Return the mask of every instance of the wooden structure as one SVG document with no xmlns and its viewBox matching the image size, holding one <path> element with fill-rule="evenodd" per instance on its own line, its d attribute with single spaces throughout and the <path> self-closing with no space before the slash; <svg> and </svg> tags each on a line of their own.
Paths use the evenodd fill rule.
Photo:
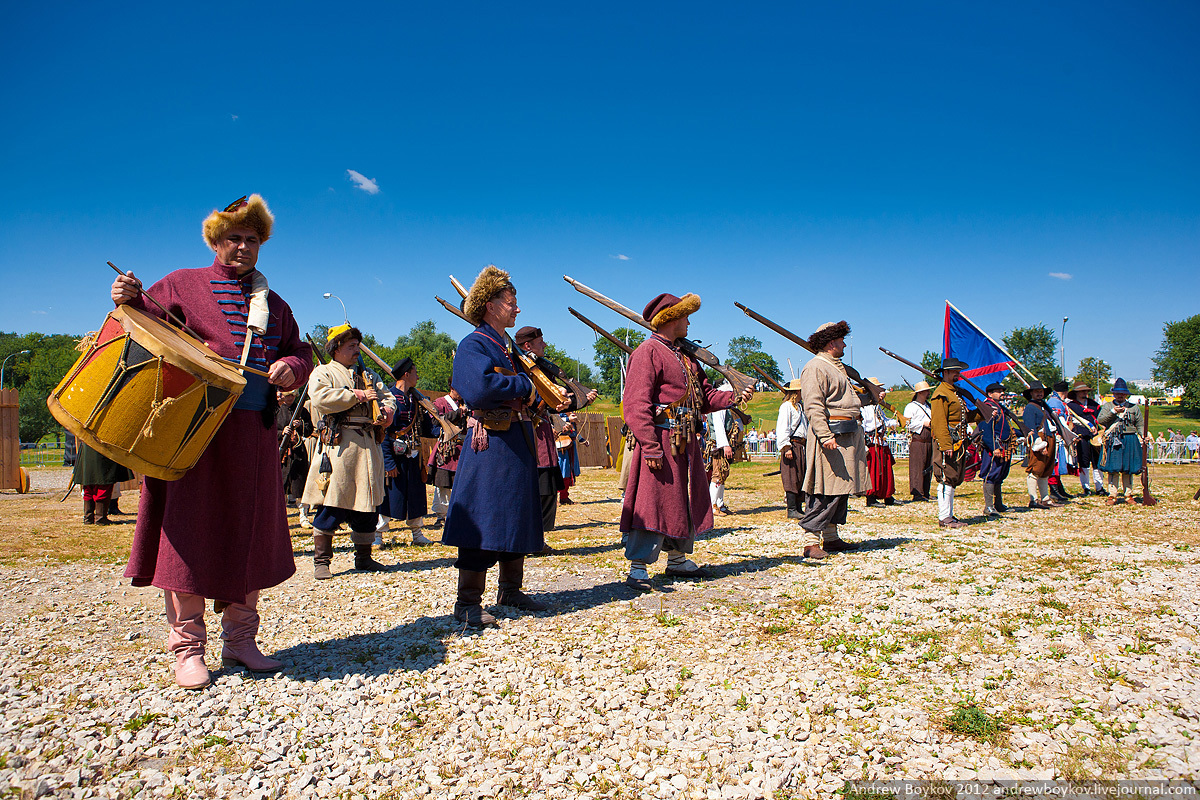
<svg viewBox="0 0 1200 800">
<path fill-rule="evenodd" d="M 29 474 L 20 464 L 19 405 L 18 391 L 14 389 L 0 389 L 0 489 L 14 489 L 21 493 L 29 492 L 30 484 Z"/>
</svg>

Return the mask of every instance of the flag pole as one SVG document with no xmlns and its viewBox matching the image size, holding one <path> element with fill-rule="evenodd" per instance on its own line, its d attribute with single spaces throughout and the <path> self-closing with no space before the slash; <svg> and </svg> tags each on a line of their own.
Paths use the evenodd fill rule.
<svg viewBox="0 0 1200 800">
<path fill-rule="evenodd" d="M 946 302 L 949 307 L 953 309 L 977 330 L 1012 361 L 1014 365 L 1018 366 L 1026 372 L 1029 376 L 1035 380 L 1039 380 L 1027 367 L 1008 352 L 1009 351 L 996 341 L 947 299 Z M 1028 388 L 1029 384 L 1021 375 L 1020 373 L 1014 370 L 1014 373 L 1020 382 Z"/>
</svg>

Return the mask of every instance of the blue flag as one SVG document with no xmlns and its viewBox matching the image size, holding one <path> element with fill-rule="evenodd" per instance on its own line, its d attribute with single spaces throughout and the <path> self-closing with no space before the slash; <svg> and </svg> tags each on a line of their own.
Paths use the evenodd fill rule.
<svg viewBox="0 0 1200 800">
<path fill-rule="evenodd" d="M 1015 369 L 1015 365 L 1000 347 L 995 344 L 985 333 L 947 301 L 945 315 L 944 342 L 944 357 L 955 357 L 970 366 L 960 373 L 982 389 L 994 382 L 1002 382 L 1007 375 Z M 979 395 L 964 382 L 962 386 L 973 395 Z"/>
</svg>

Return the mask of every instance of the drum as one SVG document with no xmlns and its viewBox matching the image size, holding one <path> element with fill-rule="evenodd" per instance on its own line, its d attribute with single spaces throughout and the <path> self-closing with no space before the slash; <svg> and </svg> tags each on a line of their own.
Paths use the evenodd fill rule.
<svg viewBox="0 0 1200 800">
<path fill-rule="evenodd" d="M 197 339 L 140 310 L 122 304 L 110 313 L 86 350 L 47 399 L 49 410 L 60 424 L 103 455 L 138 472 L 163 480 L 177 480 L 195 465 L 245 387 L 245 379 L 236 368 Z"/>
</svg>

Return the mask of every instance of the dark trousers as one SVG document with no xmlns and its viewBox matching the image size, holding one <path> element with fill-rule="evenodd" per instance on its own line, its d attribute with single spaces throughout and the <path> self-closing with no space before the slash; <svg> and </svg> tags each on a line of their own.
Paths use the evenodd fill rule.
<svg viewBox="0 0 1200 800">
<path fill-rule="evenodd" d="M 454 566 L 458 569 L 471 572 L 485 572 L 499 562 L 509 562 L 524 558 L 526 554 L 495 551 L 472 548 L 459 548 L 459 555 L 455 562 Z"/>
<path fill-rule="evenodd" d="M 312 519 L 313 527 L 319 531 L 335 532 L 343 522 L 348 524 L 352 531 L 362 533 L 374 533 L 378 522 L 378 515 L 374 512 L 363 512 L 334 507 L 318 506 Z"/>
<path fill-rule="evenodd" d="M 927 429 L 921 433 L 913 436 L 910 443 L 909 454 L 909 485 L 911 494 L 929 497 L 932 474 L 931 468 L 933 448 L 931 432 Z"/>
<path fill-rule="evenodd" d="M 845 523 L 847 517 L 848 495 L 822 495 L 808 494 L 807 499 L 807 506 L 806 511 L 799 523 L 804 530 L 819 534 L 831 525 Z"/>
</svg>

